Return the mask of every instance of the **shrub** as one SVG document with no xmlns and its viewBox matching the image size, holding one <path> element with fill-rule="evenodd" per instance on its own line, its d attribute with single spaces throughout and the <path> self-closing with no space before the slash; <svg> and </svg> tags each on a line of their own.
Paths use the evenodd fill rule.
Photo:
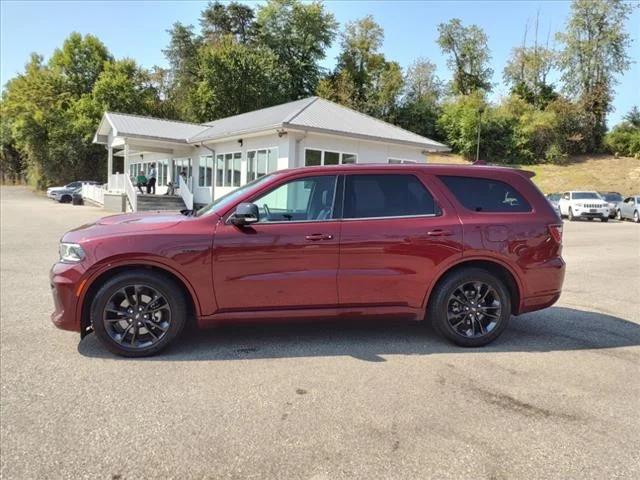
<svg viewBox="0 0 640 480">
<path fill-rule="evenodd" d="M 631 123 L 625 122 L 617 126 L 606 135 L 604 141 L 605 147 L 611 154 L 631 157 L 640 158 L 640 128 L 633 126 Z"/>
</svg>

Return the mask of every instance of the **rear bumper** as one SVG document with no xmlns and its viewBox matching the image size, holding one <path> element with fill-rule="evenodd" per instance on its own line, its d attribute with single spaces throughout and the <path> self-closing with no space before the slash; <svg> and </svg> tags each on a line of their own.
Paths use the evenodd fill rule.
<svg viewBox="0 0 640 480">
<path fill-rule="evenodd" d="M 565 274 L 566 265 L 564 261 L 561 257 L 557 257 L 549 261 L 539 264 L 527 272 L 528 293 L 521 299 L 519 311 L 516 314 L 521 314 L 546 308 L 556 303 L 560 296 Z"/>
<path fill-rule="evenodd" d="M 51 320 L 56 327 L 65 330 L 81 332 L 81 327 L 80 317 L 77 313 L 79 300 L 78 295 L 82 280 L 84 269 L 76 264 L 66 264 L 58 262 L 54 264 L 50 272 L 50 282 L 53 296 L 54 310 L 51 316 Z"/>
</svg>

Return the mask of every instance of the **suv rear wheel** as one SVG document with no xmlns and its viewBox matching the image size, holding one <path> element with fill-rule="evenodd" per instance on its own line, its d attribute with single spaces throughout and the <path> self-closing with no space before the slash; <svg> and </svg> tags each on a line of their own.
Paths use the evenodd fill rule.
<svg viewBox="0 0 640 480">
<path fill-rule="evenodd" d="M 575 221 L 576 219 L 571 208 L 571 207 L 569 208 L 568 217 L 569 221 Z"/>
<path fill-rule="evenodd" d="M 116 354 L 129 357 L 139 357 L 152 355 L 163 349 L 180 334 L 186 321 L 187 311 L 185 295 L 181 286 L 166 276 L 153 272 L 138 270 L 117 274 L 101 286 L 94 298 L 91 308 L 91 321 L 97 337 L 106 348 Z"/>
<path fill-rule="evenodd" d="M 439 333 L 457 345 L 465 347 L 477 347 L 486 345 L 496 339 L 505 329 L 511 315 L 511 301 L 509 292 L 502 280 L 486 270 L 475 268 L 467 268 L 455 272 L 447 276 L 437 287 L 433 294 L 429 305 L 428 316 Z"/>
</svg>

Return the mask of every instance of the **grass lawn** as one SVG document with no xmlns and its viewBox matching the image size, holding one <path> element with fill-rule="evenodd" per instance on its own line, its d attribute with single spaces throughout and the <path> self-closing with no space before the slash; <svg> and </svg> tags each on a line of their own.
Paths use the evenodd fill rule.
<svg viewBox="0 0 640 480">
<path fill-rule="evenodd" d="M 533 180 L 544 193 L 560 192 L 568 190 L 581 190 L 616 191 L 625 196 L 640 193 L 640 160 L 626 157 L 615 158 L 611 155 L 584 155 L 572 157 L 571 162 L 566 165 L 552 165 L 546 164 L 515 166 L 537 173 Z M 470 164 L 465 160 L 456 154 L 429 154 L 429 163 Z"/>
</svg>

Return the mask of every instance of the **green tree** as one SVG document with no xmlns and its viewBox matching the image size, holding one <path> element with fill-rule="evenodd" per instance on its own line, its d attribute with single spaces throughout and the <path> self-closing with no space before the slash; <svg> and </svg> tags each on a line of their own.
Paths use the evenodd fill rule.
<svg viewBox="0 0 640 480">
<path fill-rule="evenodd" d="M 490 91 L 493 71 L 488 65 L 491 58 L 488 46 L 488 37 L 481 28 L 475 25 L 464 27 L 460 19 L 455 18 L 446 23 L 439 24 L 438 29 L 439 34 L 438 43 L 442 51 L 449 56 L 447 63 L 453 73 L 452 89 L 454 93 L 467 95 L 477 91 Z"/>
<path fill-rule="evenodd" d="M 342 35 L 341 49 L 336 68 L 333 73 L 321 81 L 317 91 L 320 96 L 342 103 L 363 112 L 392 122 L 397 114 L 398 101 L 404 86 L 404 81 L 401 68 L 397 62 L 387 61 L 380 50 L 384 36 L 383 30 L 370 15 L 360 20 L 347 24 Z"/>
<path fill-rule="evenodd" d="M 93 87 L 92 95 L 102 111 L 114 111 L 139 114 L 152 115 L 157 104 L 157 92 L 152 84 L 149 72 L 141 68 L 132 59 L 124 59 L 108 63 Z"/>
<path fill-rule="evenodd" d="M 555 52 L 545 47 L 535 46 L 531 47 L 523 46 L 514 48 L 510 58 L 504 70 L 503 75 L 506 84 L 511 86 L 511 91 L 537 107 L 543 107 L 557 97 L 553 85 L 546 80 L 554 64 Z"/>
<path fill-rule="evenodd" d="M 419 58 L 409 66 L 405 75 L 403 97 L 399 109 L 397 121 L 400 126 L 411 131 L 430 138 L 439 138 L 439 134 L 436 128 L 437 119 L 440 113 L 440 100 L 443 94 L 443 85 L 441 80 L 436 76 L 436 65 L 425 59 Z"/>
<path fill-rule="evenodd" d="M 622 0 L 574 0 L 571 7 L 571 15 L 564 30 L 557 34 L 557 38 L 563 47 L 559 56 L 559 64 L 563 72 L 562 77 L 566 91 L 570 94 L 578 98 L 588 117 L 587 146 L 589 150 L 595 150 L 601 147 L 606 128 L 606 115 L 612 108 L 611 104 L 616 76 L 625 72 L 630 62 L 628 51 L 631 41 L 624 27 L 632 8 L 630 4 Z"/>
<path fill-rule="evenodd" d="M 630 123 L 631 125 L 635 127 L 640 128 L 640 110 L 637 106 L 633 106 L 631 109 L 623 118 L 626 122 Z"/>
<path fill-rule="evenodd" d="M 289 90 L 286 95 L 291 99 L 302 98 L 313 94 L 324 71 L 319 64 L 325 57 L 326 49 L 330 48 L 336 34 L 337 24 L 333 14 L 329 13 L 320 2 L 304 3 L 298 0 L 270 0 L 258 10 L 256 26 L 258 43 L 271 49 L 289 73 L 290 77 Z"/>
<path fill-rule="evenodd" d="M 232 36 L 222 38 L 216 45 L 208 45 L 201 48 L 198 53 L 198 81 L 189 98 L 189 109 L 193 117 L 198 121 L 208 121 L 282 103 L 286 100 L 284 85 L 288 82 L 287 72 L 281 66 L 276 55 L 268 48 L 237 43 Z"/>
<path fill-rule="evenodd" d="M 254 20 L 255 14 L 252 8 L 237 2 L 232 2 L 228 4 L 224 4 L 217 0 L 214 2 L 210 2 L 206 8 L 201 12 L 200 25 L 201 25 L 202 35 L 207 42 L 213 44 L 230 35 L 234 37 L 236 41 L 243 43 L 247 43 L 252 37 L 254 29 Z"/>
<path fill-rule="evenodd" d="M 198 50 L 202 43 L 200 38 L 195 34 L 191 25 L 185 26 L 177 21 L 168 32 L 170 36 L 170 42 L 167 48 L 162 51 L 169 62 L 170 68 L 168 74 L 162 73 L 161 81 L 168 86 L 166 90 L 166 100 L 172 104 L 175 111 L 182 119 L 189 119 L 188 104 L 188 97 L 197 80 L 198 66 Z"/>
<path fill-rule="evenodd" d="M 61 49 L 56 49 L 53 54 L 49 63 L 52 69 L 59 73 L 66 82 L 66 89 L 76 96 L 91 92 L 93 85 L 105 67 L 105 63 L 113 60 L 104 44 L 96 37 L 92 35 L 83 36 L 78 33 L 74 32 L 65 40 Z"/>
</svg>

